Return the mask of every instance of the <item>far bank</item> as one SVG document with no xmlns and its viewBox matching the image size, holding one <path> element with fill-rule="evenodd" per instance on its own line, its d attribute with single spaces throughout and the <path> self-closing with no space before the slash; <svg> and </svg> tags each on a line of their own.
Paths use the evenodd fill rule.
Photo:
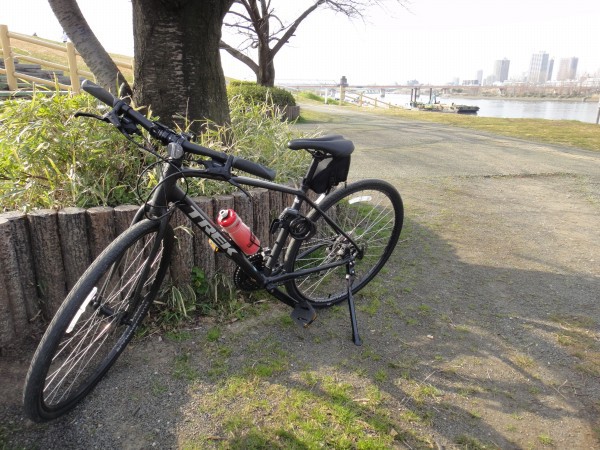
<svg viewBox="0 0 600 450">
<path fill-rule="evenodd" d="M 347 104 L 343 106 L 330 104 L 316 112 L 306 108 L 301 109 L 301 122 L 305 123 L 324 124 L 334 120 L 333 116 L 328 116 L 327 110 L 334 112 L 336 108 L 352 109 L 368 112 L 374 115 L 390 115 L 410 121 L 424 121 L 467 128 L 496 134 L 539 142 L 575 147 L 600 152 L 600 125 L 572 120 L 522 119 L 516 119 L 500 118 L 418 111 L 399 108 L 388 109 L 367 107 L 360 107 Z M 322 103 L 304 94 L 299 94 L 299 99 L 301 103 L 317 105 Z"/>
</svg>

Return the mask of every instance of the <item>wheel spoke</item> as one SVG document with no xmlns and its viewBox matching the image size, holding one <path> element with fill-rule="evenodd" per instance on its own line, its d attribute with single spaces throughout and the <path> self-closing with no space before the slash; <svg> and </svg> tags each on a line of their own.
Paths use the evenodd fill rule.
<svg viewBox="0 0 600 450">
<path fill-rule="evenodd" d="M 52 324 L 62 330 L 54 339 L 56 344 L 46 342 L 52 330 L 48 330 L 40 345 L 51 346 L 43 352 L 41 358 L 47 353 L 52 355 L 42 368 L 35 357 L 29 372 L 44 370 L 44 381 L 36 395 L 41 396 L 43 409 L 29 416 L 34 418 L 61 414 L 72 407 L 95 385 L 121 352 L 141 320 L 151 300 L 150 294 L 155 295 L 165 273 L 173 242 L 172 229 L 168 227 L 168 247 L 163 240 L 157 241 L 159 226 L 156 222 L 143 221 L 122 235 L 99 257 L 85 274 L 89 281 L 83 278 L 69 295 Z M 82 292 L 85 284 L 93 286 Z M 37 405 L 39 401 L 32 399 L 33 404 Z"/>
<path fill-rule="evenodd" d="M 355 261 L 355 277 L 353 290 L 359 290 L 378 272 L 389 256 L 397 241 L 402 223 L 402 208 L 401 199 L 388 184 L 377 181 L 365 180 L 337 191 L 325 198 L 321 206 L 328 216 L 337 223 L 358 247 L 362 253 Z M 353 244 L 338 234 L 315 211 L 313 215 L 317 228 L 317 234 L 305 242 L 292 244 L 291 253 L 297 255 L 288 257 L 294 262 L 291 270 L 314 269 L 345 258 L 356 252 Z M 292 295 L 303 297 L 314 303 L 332 304 L 347 298 L 346 275 L 346 267 L 343 263 L 340 267 L 329 268 L 292 281 L 286 284 Z"/>
</svg>

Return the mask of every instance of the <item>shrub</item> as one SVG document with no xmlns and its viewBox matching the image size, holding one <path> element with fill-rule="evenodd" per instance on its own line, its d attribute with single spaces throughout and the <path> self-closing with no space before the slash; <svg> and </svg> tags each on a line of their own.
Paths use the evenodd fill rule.
<svg viewBox="0 0 600 450">
<path fill-rule="evenodd" d="M 96 100 L 88 95 L 69 96 L 57 94 L 49 97 L 39 94 L 30 100 L 22 99 L 4 101 L 0 106 L 0 204 L 4 210 L 10 209 L 27 210 L 34 208 L 50 208 L 68 206 L 89 207 L 99 205 L 113 205 L 135 201 L 134 188 L 139 173 L 145 161 L 143 156 L 126 140 L 118 133 L 110 132 L 107 125 L 95 120 L 73 118 L 74 111 L 95 109 Z"/>
<path fill-rule="evenodd" d="M 200 136 L 200 144 L 223 152 L 230 153 L 256 162 L 276 170 L 277 174 L 276 182 L 287 183 L 299 181 L 306 172 L 310 158 L 308 152 L 289 150 L 286 145 L 288 141 L 301 136 L 300 132 L 293 129 L 289 123 L 281 120 L 281 113 L 273 112 L 271 104 L 264 102 L 254 102 L 247 100 L 240 96 L 236 96 L 229 99 L 231 123 L 225 126 L 218 126 L 213 123 L 207 123 L 207 132 Z M 225 191 L 230 192 L 236 189 L 221 182 L 218 187 L 211 180 L 199 180 L 198 184 L 190 189 L 195 193 L 203 195 L 216 195 Z"/>
<path fill-rule="evenodd" d="M 265 87 L 252 82 L 240 81 L 231 81 L 228 87 L 228 93 L 229 97 L 241 97 L 247 103 L 271 103 L 278 106 L 296 106 L 295 100 L 292 94 L 284 89 L 276 87 Z"/>
<path fill-rule="evenodd" d="M 69 206 L 91 207 L 100 205 L 111 206 L 128 203 L 140 203 L 134 188 L 145 167 L 154 162 L 154 157 L 140 151 L 111 126 L 93 119 L 76 119 L 72 116 L 78 109 L 101 114 L 94 98 L 86 94 L 71 96 L 57 94 L 53 96 L 35 95 L 32 100 L 18 99 L 0 103 L 0 207 L 4 210 L 28 210 L 36 208 L 57 208 Z M 202 145 L 233 153 L 258 162 L 278 171 L 277 182 L 287 182 L 300 179 L 307 166 L 307 152 L 292 151 L 284 147 L 287 141 L 300 135 L 276 115 L 265 113 L 267 106 L 263 103 L 247 103 L 241 96 L 230 99 L 231 125 L 224 127 L 216 127 L 200 137 Z M 190 195 L 216 195 L 230 192 L 235 189 L 228 184 L 193 180 L 188 183 Z M 152 171 L 141 180 L 142 195 L 148 191 L 154 177 Z"/>
<path fill-rule="evenodd" d="M 9 100 L 0 104 L 0 209 L 5 210 L 29 210 L 37 208 L 59 208 L 69 206 L 91 207 L 100 205 L 111 206 L 128 203 L 139 203 L 135 188 L 145 167 L 155 161 L 154 157 L 142 152 L 111 126 L 96 120 L 72 117 L 75 112 L 81 110 L 102 114 L 94 98 L 86 94 L 72 96 L 57 94 L 49 97 L 39 94 L 29 100 L 23 99 Z M 285 147 L 287 141 L 301 135 L 274 113 L 265 114 L 269 107 L 264 103 L 249 103 L 240 96 L 230 98 L 231 124 L 224 127 L 212 126 L 211 130 L 201 137 L 202 145 L 228 152 L 256 161 L 276 170 L 278 183 L 297 180 L 304 174 L 308 161 L 306 152 L 291 151 Z M 189 194 L 216 195 L 230 192 L 235 189 L 227 184 L 200 180 L 189 182 Z M 148 192 L 154 175 L 150 171 L 140 183 L 142 193 Z"/>
</svg>

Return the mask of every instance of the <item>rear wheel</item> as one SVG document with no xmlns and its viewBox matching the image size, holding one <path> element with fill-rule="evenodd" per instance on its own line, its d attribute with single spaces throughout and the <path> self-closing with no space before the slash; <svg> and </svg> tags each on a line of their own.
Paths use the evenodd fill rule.
<svg viewBox="0 0 600 450">
<path fill-rule="evenodd" d="M 24 399 L 25 412 L 30 419 L 40 422 L 53 419 L 69 411 L 89 393 L 105 374 L 123 351 L 146 314 L 150 305 L 156 296 L 166 273 L 173 245 L 173 232 L 169 224 L 162 234 L 160 221 L 143 220 L 129 229 L 116 239 L 91 265 L 73 288 L 57 312 L 42 339 L 34 356 L 25 382 Z"/>
<path fill-rule="evenodd" d="M 400 195 L 392 185 L 381 180 L 363 180 L 351 184 L 328 195 L 319 206 L 358 245 L 359 251 L 340 233 L 335 231 L 316 210 L 312 210 L 307 217 L 316 224 L 316 233 L 308 239 L 292 241 L 286 255 L 286 270 L 290 272 L 305 269 L 314 268 L 339 261 L 353 253 L 355 257 L 355 278 L 352 293 L 359 291 L 379 272 L 390 256 L 396 245 L 401 231 L 403 220 L 403 205 Z M 302 278 L 294 279 L 286 283 L 286 289 L 290 295 L 298 299 L 303 299 L 318 307 L 330 306 L 347 299 L 346 264 L 333 268 L 325 269 Z"/>
</svg>

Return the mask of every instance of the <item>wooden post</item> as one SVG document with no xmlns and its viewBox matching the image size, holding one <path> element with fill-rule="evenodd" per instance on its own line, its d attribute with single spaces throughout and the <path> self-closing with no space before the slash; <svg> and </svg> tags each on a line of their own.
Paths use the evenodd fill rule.
<svg viewBox="0 0 600 450">
<path fill-rule="evenodd" d="M 191 227 L 193 226 L 189 218 L 184 215 L 178 208 L 174 214 L 171 223 L 175 231 L 175 243 L 173 255 L 171 262 L 171 277 L 175 286 L 182 287 L 191 283 L 191 270 L 194 264 L 194 238 Z"/>
<path fill-rule="evenodd" d="M 114 220 L 114 212 L 113 208 L 99 206 L 101 207 L 94 207 L 87 210 L 88 228 L 88 234 L 91 256 L 93 260 L 115 239 Z"/>
<path fill-rule="evenodd" d="M 253 230 L 254 234 L 264 243 L 269 242 L 269 226 L 270 228 L 269 215 L 265 212 L 269 210 L 269 190 L 258 188 L 251 191 L 253 210 L 253 224 L 254 222 Z"/>
<path fill-rule="evenodd" d="M 10 38 L 8 32 L 8 27 L 5 25 L 0 25 L 0 41 L 2 45 L 4 62 L 6 71 L 7 81 L 8 86 L 9 90 L 13 91 L 17 90 L 18 85 L 17 80 L 15 76 L 15 71 L 14 60 L 12 54 L 10 43 Z"/>
<path fill-rule="evenodd" d="M 130 227 L 134 217 L 136 213 L 139 209 L 139 206 L 135 205 L 119 205 L 114 208 L 115 228 L 115 235 L 118 236 Z"/>
<path fill-rule="evenodd" d="M 23 294 L 23 300 L 27 313 L 27 317 L 30 322 L 34 321 L 39 315 L 40 311 L 40 303 L 38 296 L 36 285 L 36 279 L 32 254 L 31 241 L 27 223 L 27 217 L 25 213 L 15 211 L 0 214 L 0 219 L 6 219 L 11 225 L 11 230 L 10 238 L 11 244 L 14 248 L 18 267 L 19 278 Z M 1 243 L 2 246 L 10 244 L 7 243 Z"/>
<path fill-rule="evenodd" d="M 198 267 L 204 271 L 207 279 L 209 279 L 213 277 L 215 273 L 215 252 L 209 244 L 209 239 L 198 227 L 194 226 L 193 230 L 194 236 L 194 266 Z M 212 200 L 207 197 L 198 197 L 193 199 L 209 217 L 214 218 Z"/>
<path fill-rule="evenodd" d="M 600 98 L 599 96 L 598 109 L 596 120 L 596 124 L 599 124 L 600 120 Z"/>
<path fill-rule="evenodd" d="M 78 72 L 76 51 L 73 43 L 69 41 L 70 42 L 66 42 L 67 57 L 68 61 L 72 92 L 77 95 L 80 91 L 80 84 Z"/>
<path fill-rule="evenodd" d="M 0 219 L 0 264 L 2 268 L 0 272 L 0 349 L 14 341 L 17 335 L 17 330 L 22 330 L 27 324 L 27 314 L 25 308 L 22 290 L 19 281 L 18 266 L 16 253 L 11 241 L 11 225 L 9 221 L 5 219 Z"/>
<path fill-rule="evenodd" d="M 87 231 L 86 212 L 84 208 L 68 207 L 59 211 L 58 216 L 58 223 L 59 235 L 63 238 L 60 240 L 64 264 L 67 289 L 69 292 L 92 261 L 89 249 Z"/>
<path fill-rule="evenodd" d="M 65 274 L 61 250 L 60 235 L 58 230 L 57 211 L 48 209 L 32 211 L 27 215 L 31 234 L 31 244 L 39 293 L 45 318 L 50 320 L 66 296 Z"/>
</svg>

